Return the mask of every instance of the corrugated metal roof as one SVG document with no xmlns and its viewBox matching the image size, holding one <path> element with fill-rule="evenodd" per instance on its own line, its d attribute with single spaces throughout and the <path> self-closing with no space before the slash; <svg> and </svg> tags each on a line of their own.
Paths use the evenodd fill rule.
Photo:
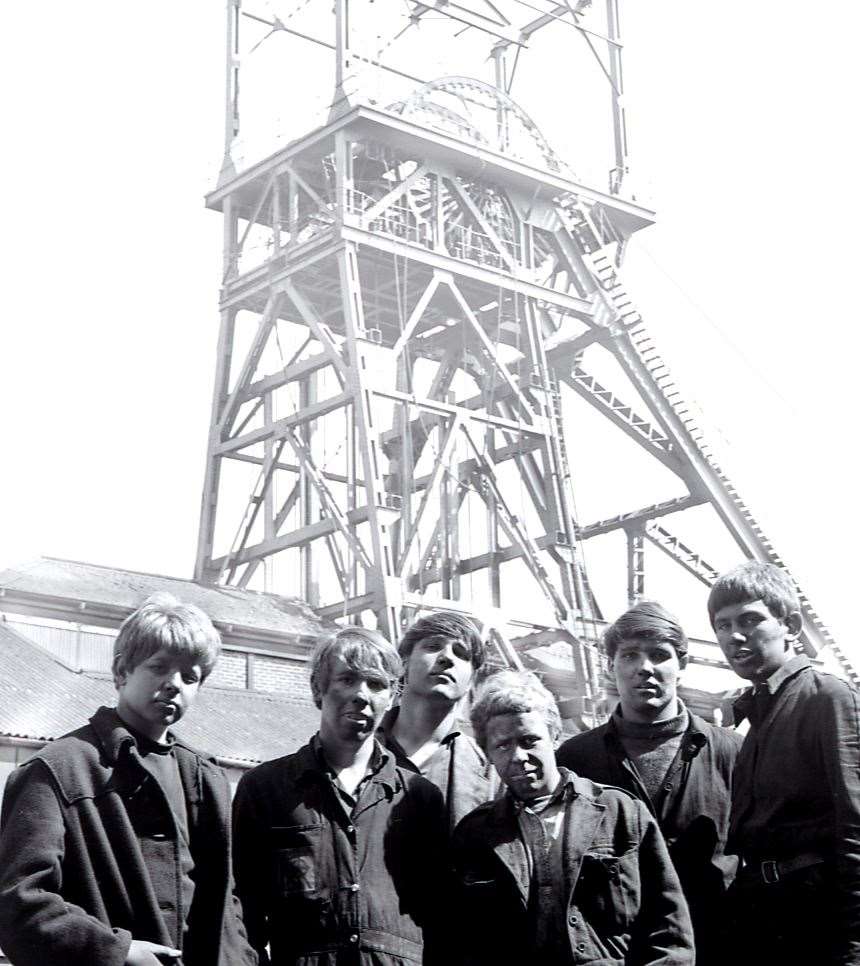
<svg viewBox="0 0 860 966">
<path fill-rule="evenodd" d="M 23 593 L 40 594 L 64 599 L 117 607 L 129 612 L 141 604 L 145 598 L 156 592 L 170 592 L 183 600 L 201 607 L 215 623 L 241 626 L 302 637 L 316 637 L 336 631 L 335 624 L 322 620 L 303 600 L 235 588 L 204 585 L 185 579 L 118 569 L 46 556 L 0 571 L 0 587 Z"/>
<path fill-rule="evenodd" d="M 46 740 L 56 737 L 84 722 L 99 704 L 113 703 L 111 692 L 115 693 L 111 679 L 100 680 L 73 672 L 58 660 L 0 622 L 0 645 L 2 656 L 0 663 L 0 733 L 12 736 Z"/>
<path fill-rule="evenodd" d="M 115 705 L 116 696 L 112 680 L 106 676 L 73 671 L 39 647 L 0 622 L 0 735 L 50 741 L 82 725 L 99 705 Z M 203 686 L 192 712 L 176 728 L 189 742 L 218 757 L 255 762 L 270 759 L 297 749 L 318 728 L 319 712 L 313 705 L 309 690 L 303 695 L 279 695 Z"/>
</svg>

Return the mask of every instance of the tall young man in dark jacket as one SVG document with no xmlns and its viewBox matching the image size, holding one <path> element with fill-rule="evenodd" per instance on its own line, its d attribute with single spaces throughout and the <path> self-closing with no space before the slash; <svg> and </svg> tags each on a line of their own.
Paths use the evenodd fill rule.
<svg viewBox="0 0 860 966">
<path fill-rule="evenodd" d="M 558 763 L 591 780 L 624 788 L 645 803 L 658 822 L 666 840 L 688 902 L 696 936 L 697 962 L 701 965 L 715 963 L 719 954 L 719 937 L 725 927 L 725 896 L 736 867 L 736 859 L 724 855 L 728 825 L 732 770 L 742 739 L 735 731 L 719 728 L 688 711 L 676 693 L 680 673 L 687 663 L 688 640 L 678 621 L 657 602 L 642 601 L 622 615 L 605 633 L 604 644 L 620 701 L 608 723 L 567 740 L 558 751 Z"/>
<path fill-rule="evenodd" d="M 232 886 L 229 840 L 230 787 L 216 762 L 192 749 L 168 730 L 190 707 L 217 658 L 221 640 L 207 617 L 197 608 L 165 594 L 151 598 L 122 624 L 114 648 L 114 674 L 118 695 L 117 709 L 100 708 L 85 726 L 47 745 L 10 776 L 5 791 L 0 839 L 0 945 L 16 966 L 152 966 L 181 960 L 183 966 L 252 966 L 257 959 L 248 945 Z"/>
<path fill-rule="evenodd" d="M 399 766 L 422 775 L 440 788 L 445 799 L 451 831 L 459 820 L 480 804 L 493 798 L 498 790 L 498 779 L 492 767 L 472 737 L 462 731 L 459 724 L 463 703 L 476 673 L 484 661 L 484 644 L 477 627 L 470 617 L 454 612 L 440 611 L 420 619 L 410 627 L 400 642 L 399 652 L 404 664 L 403 688 L 398 705 L 385 714 L 379 736 Z"/>
<path fill-rule="evenodd" d="M 857 966 L 860 962 L 860 695 L 849 683 L 814 668 L 797 647 L 802 624 L 798 594 L 789 576 L 774 565 L 750 561 L 721 576 L 711 589 L 708 611 L 720 645 L 734 671 L 753 685 L 735 704 L 736 720 L 747 718 L 751 724 L 735 766 L 728 849 L 741 857 L 742 865 L 730 892 L 730 942 L 725 959 L 742 966 L 772 962 L 787 966 Z"/>
<path fill-rule="evenodd" d="M 375 631 L 349 626 L 318 648 L 311 662 L 311 690 L 321 713 L 319 732 L 298 752 L 257 766 L 241 779 L 234 802 L 236 879 L 251 942 L 263 962 L 278 966 L 400 966 L 431 961 L 429 942 L 444 896 L 446 827 L 440 790 L 419 775 L 401 769 L 374 737 L 403 668 L 395 647 Z"/>
</svg>

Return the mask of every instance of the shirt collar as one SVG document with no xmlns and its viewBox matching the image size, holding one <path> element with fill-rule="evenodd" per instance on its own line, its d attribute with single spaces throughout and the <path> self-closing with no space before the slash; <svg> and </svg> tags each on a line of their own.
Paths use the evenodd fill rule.
<svg viewBox="0 0 860 966">
<path fill-rule="evenodd" d="M 784 682 L 806 667 L 811 666 L 811 663 L 806 655 L 801 654 L 794 657 L 771 674 L 765 681 L 760 683 L 759 687 L 765 687 L 771 696 L 775 695 Z"/>
<path fill-rule="evenodd" d="M 574 773 L 563 767 L 559 767 L 560 780 L 556 788 L 549 797 L 541 811 L 545 811 L 549 806 L 555 803 L 568 800 L 576 795 L 574 784 Z M 505 793 L 515 814 L 519 814 L 523 809 L 529 806 L 529 802 L 525 802 L 517 798 L 507 789 Z"/>
<path fill-rule="evenodd" d="M 366 774 L 366 780 L 383 782 L 394 790 L 396 783 L 393 760 L 391 755 L 378 740 L 374 738 L 373 747 Z M 310 740 L 310 756 L 302 776 L 315 777 L 322 774 L 334 779 L 336 775 L 325 757 L 318 731 Z"/>
<path fill-rule="evenodd" d="M 399 715 L 400 709 L 399 705 L 390 709 L 384 716 L 379 729 L 385 739 L 386 744 L 390 746 L 396 746 L 405 757 L 405 753 L 393 733 L 394 725 Z M 449 744 L 462 733 L 461 730 L 455 727 L 444 737 L 440 740 L 439 744 Z"/>
</svg>

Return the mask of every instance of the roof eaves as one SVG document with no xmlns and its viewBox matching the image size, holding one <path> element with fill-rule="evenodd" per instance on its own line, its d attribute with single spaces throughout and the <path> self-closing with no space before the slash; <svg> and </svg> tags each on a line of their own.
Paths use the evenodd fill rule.
<svg viewBox="0 0 860 966">
<path fill-rule="evenodd" d="M 66 597 L 0 587 L 0 605 L 14 613 L 97 626 L 116 628 L 133 611 L 134 607 L 103 603 L 74 597 Z M 220 632 L 225 643 L 253 646 L 273 645 L 278 649 L 286 645 L 304 647 L 307 652 L 320 639 L 311 635 L 287 631 L 281 631 L 214 619 L 213 624 Z M 286 656 L 302 662 L 309 660 L 308 653 L 291 653 Z M 325 632 L 324 637 L 334 630 L 321 623 L 321 627 Z"/>
</svg>

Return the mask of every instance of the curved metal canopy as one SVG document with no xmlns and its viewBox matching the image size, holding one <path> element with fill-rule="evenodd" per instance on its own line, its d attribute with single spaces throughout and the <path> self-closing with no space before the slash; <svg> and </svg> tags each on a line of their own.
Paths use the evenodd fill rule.
<svg viewBox="0 0 860 966">
<path fill-rule="evenodd" d="M 567 167 L 553 151 L 535 123 L 504 91 L 478 79 L 460 76 L 449 76 L 425 83 L 404 100 L 390 105 L 388 110 L 406 117 L 410 117 L 435 130 L 450 134 L 555 172 L 566 171 Z"/>
</svg>

